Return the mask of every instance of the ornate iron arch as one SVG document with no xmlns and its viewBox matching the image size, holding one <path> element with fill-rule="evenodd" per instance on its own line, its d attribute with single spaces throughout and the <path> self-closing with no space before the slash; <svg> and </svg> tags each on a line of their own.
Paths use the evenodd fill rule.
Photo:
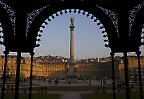
<svg viewBox="0 0 144 99">
<path fill-rule="evenodd" d="M 10 18 L 8 14 L 4 8 L 0 5 L 0 11 L 1 15 L 0 13 L 0 19 L 2 31 L 0 32 L 3 32 L 3 36 L 4 42 L 2 42 L 2 45 L 4 45 L 8 51 L 9 47 L 10 49 L 12 45 L 14 40 L 14 29 Z"/>
<path fill-rule="evenodd" d="M 140 10 L 136 15 L 133 23 L 131 27 L 131 41 L 133 45 L 134 43 L 135 48 L 136 46 L 139 51 L 139 47 L 142 45 L 144 45 L 142 41 L 141 43 L 142 36 L 141 38 L 142 30 L 144 27 L 143 26 L 144 22 L 143 17 L 144 19 L 144 4 L 143 6 Z"/>
<path fill-rule="evenodd" d="M 87 6 L 88 2 L 77 1 L 77 3 L 67 2 L 58 2 L 54 1 L 56 2 L 50 3 L 52 4 L 47 7 L 35 17 L 28 30 L 27 37 L 28 42 L 31 42 L 31 45 L 29 46 L 33 46 L 33 48 L 35 47 L 36 43 L 36 38 L 38 34 L 39 29 L 46 19 L 53 14 L 58 13 L 56 12 L 68 9 L 77 9 L 82 10 L 91 14 L 97 17 L 103 25 L 107 33 L 109 40 L 109 47 L 113 49 L 111 50 L 115 50 L 114 47 L 115 43 L 113 42 L 118 42 L 118 37 L 116 29 L 109 16 L 103 11 L 102 10 L 102 9 L 97 6 L 96 7 L 96 2 L 95 4 L 90 2 L 91 7 L 90 8 Z"/>
</svg>

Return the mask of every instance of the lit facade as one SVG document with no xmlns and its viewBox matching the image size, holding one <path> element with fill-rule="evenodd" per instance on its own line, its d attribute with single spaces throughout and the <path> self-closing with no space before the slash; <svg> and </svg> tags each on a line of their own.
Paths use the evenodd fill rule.
<svg viewBox="0 0 144 99">
<path fill-rule="evenodd" d="M 111 61 L 103 62 L 79 62 L 75 63 L 76 73 L 76 74 L 78 77 L 87 78 L 91 78 L 102 79 L 106 77 L 107 78 L 111 78 Z M 55 62 L 47 63 L 37 62 L 36 59 L 33 63 L 33 76 L 43 77 L 52 78 L 64 78 L 66 73 L 66 71 L 67 63 L 60 60 L 59 61 L 61 62 Z M 21 63 L 21 68 L 20 76 L 23 77 L 29 77 L 30 73 L 30 58 L 23 58 L 22 56 Z M 7 70 L 7 75 L 10 76 L 15 76 L 16 72 L 16 56 L 10 56 L 8 57 Z M 124 79 L 124 65 L 123 60 L 120 56 L 118 59 L 119 60 L 115 62 L 115 65 L 116 77 Z M 132 70 L 135 69 L 136 72 L 137 70 L 136 71 L 137 65 L 137 57 L 135 56 L 129 56 L 128 58 L 128 62 L 130 74 L 130 76 L 134 76 L 131 74 L 134 74 Z M 4 56 L 0 56 L 0 76 L 2 77 L 4 66 Z M 141 67 L 144 67 L 144 56 L 141 56 Z"/>
</svg>

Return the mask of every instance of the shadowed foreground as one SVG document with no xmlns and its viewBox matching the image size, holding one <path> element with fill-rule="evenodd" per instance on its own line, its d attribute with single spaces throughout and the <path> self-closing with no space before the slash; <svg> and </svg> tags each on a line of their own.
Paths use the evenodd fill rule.
<svg viewBox="0 0 144 99">
<path fill-rule="evenodd" d="M 64 93 L 60 99 L 82 99 L 80 95 L 81 94 L 71 93 L 65 93 L 65 95 Z"/>
</svg>

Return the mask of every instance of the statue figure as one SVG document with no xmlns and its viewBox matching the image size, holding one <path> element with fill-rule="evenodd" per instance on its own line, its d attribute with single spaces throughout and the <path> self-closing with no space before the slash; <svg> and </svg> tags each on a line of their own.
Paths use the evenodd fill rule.
<svg viewBox="0 0 144 99">
<path fill-rule="evenodd" d="M 72 17 L 70 18 L 71 26 L 74 26 L 74 18 Z"/>
</svg>

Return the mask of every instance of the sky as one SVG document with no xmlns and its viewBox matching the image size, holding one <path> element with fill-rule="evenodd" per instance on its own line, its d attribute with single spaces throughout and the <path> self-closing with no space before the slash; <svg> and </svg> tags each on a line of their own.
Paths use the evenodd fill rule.
<svg viewBox="0 0 144 99">
<path fill-rule="evenodd" d="M 48 22 L 48 25 L 43 29 L 41 30 L 45 31 L 42 33 L 41 41 L 42 40 L 39 44 L 40 44 L 40 47 L 35 49 L 36 54 L 39 55 L 39 54 L 44 55 L 49 55 L 49 54 L 54 56 L 56 55 L 60 56 L 69 57 L 70 43 L 70 27 L 69 29 L 70 22 L 70 18 L 73 17 L 74 17 L 74 27 L 75 25 L 74 34 L 74 53 L 75 58 L 87 58 L 104 57 L 109 56 L 109 53 L 110 49 L 103 46 L 105 45 L 103 35 L 101 32 L 102 30 L 101 31 L 95 22 L 94 24 L 94 21 L 88 17 L 81 14 L 76 14 L 72 13 L 71 15 L 70 13 L 68 14 L 61 15 L 57 17 L 50 22 Z"/>
<path fill-rule="evenodd" d="M 43 56 L 47 55 L 58 56 L 62 56 L 68 58 L 69 58 L 70 48 L 70 27 L 69 29 L 70 22 L 70 18 L 73 17 L 74 17 L 74 23 L 75 27 L 74 32 L 74 53 L 75 59 L 87 58 L 91 58 L 108 57 L 110 52 L 110 48 L 107 48 L 103 45 L 107 44 L 104 41 L 106 38 L 103 37 L 104 34 L 101 33 L 102 31 L 98 25 L 89 17 L 88 17 L 85 15 L 73 13 L 69 13 L 65 14 L 57 16 L 49 22 L 48 23 L 48 25 L 42 24 L 46 27 L 45 28 L 41 28 L 43 31 L 44 32 L 40 34 L 43 35 L 40 37 L 41 41 L 37 43 L 41 46 L 34 49 L 35 55 L 36 56 Z M 5 47 L 0 47 L 1 51 L 0 52 L 1 55 L 4 48 Z M 141 47 L 142 52 L 143 54 L 144 52 L 142 49 L 144 49 L 144 47 Z M 47 23 L 47 20 L 45 20 L 46 21 Z"/>
</svg>

